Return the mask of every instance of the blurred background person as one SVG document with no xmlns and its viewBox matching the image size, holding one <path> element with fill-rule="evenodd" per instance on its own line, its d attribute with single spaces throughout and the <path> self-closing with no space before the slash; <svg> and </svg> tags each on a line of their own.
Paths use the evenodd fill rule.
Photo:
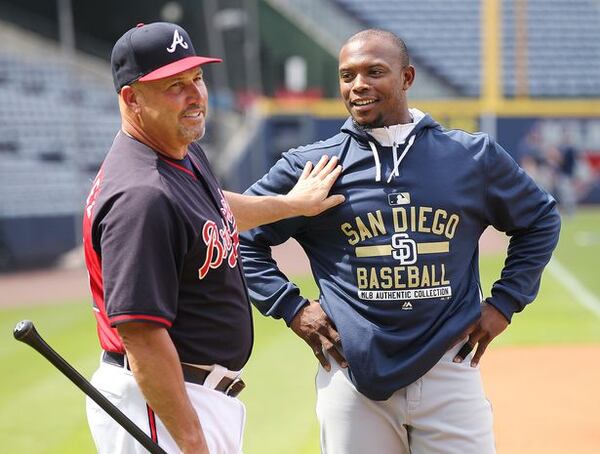
<svg viewBox="0 0 600 454">
<path fill-rule="evenodd" d="M 566 215 L 573 215 L 575 211 L 577 203 L 576 183 L 578 159 L 578 152 L 569 135 L 565 133 L 563 142 L 559 148 L 560 156 L 556 181 L 556 192 L 561 210 Z"/>
</svg>

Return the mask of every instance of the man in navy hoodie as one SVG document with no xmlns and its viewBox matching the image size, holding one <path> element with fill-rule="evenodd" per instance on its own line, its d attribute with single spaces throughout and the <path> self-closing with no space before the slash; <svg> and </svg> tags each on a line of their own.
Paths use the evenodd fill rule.
<svg viewBox="0 0 600 454">
<path fill-rule="evenodd" d="M 266 315 L 284 319 L 294 332 L 306 341 L 320 362 L 317 378 L 317 412 L 321 429 L 321 445 L 323 453 L 488 453 L 495 452 L 491 408 L 483 392 L 478 364 L 489 343 L 507 327 L 513 315 L 532 302 L 538 292 L 541 275 L 558 241 L 560 222 L 554 200 L 534 183 L 501 146 L 486 134 L 444 129 L 428 115 L 408 107 L 407 93 L 415 77 L 404 42 L 391 33 L 380 30 L 366 30 L 350 38 L 342 48 L 339 57 L 340 92 L 350 116 L 339 133 L 330 139 L 286 152 L 270 171 L 247 191 L 251 195 L 279 194 L 290 189 L 306 162 L 325 154 L 338 157 L 344 169 L 331 192 L 345 195 L 346 202 L 316 217 L 291 218 L 251 230 L 241 236 L 243 262 L 253 304 Z M 319 301 L 308 301 L 277 268 L 269 249 L 292 237 L 306 250 L 320 293 Z M 480 287 L 478 265 L 478 239 L 489 225 L 511 236 L 504 269 L 485 300 Z"/>
</svg>

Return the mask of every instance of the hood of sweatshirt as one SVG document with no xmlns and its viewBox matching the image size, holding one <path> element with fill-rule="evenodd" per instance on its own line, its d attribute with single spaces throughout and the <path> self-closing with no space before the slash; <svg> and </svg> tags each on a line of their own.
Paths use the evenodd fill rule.
<svg viewBox="0 0 600 454">
<path fill-rule="evenodd" d="M 428 129 L 442 127 L 428 115 L 412 107 L 409 111 L 412 119 L 411 123 L 386 126 L 379 128 L 364 128 L 357 124 L 350 116 L 341 128 L 342 132 L 352 135 L 362 147 L 370 150 L 373 155 L 374 165 L 374 180 L 378 182 L 384 178 L 387 183 L 391 182 L 393 178 L 399 176 L 399 171 L 402 161 L 422 134 Z M 380 153 L 391 152 L 394 163 L 393 169 L 388 175 L 382 176 L 382 170 Z"/>
</svg>

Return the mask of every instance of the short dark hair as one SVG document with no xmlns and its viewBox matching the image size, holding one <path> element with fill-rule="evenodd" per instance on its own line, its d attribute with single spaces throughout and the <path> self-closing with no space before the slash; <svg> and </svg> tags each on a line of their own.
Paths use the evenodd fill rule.
<svg viewBox="0 0 600 454">
<path fill-rule="evenodd" d="M 410 59 L 408 50 L 405 42 L 398 36 L 394 33 L 390 31 L 382 29 L 373 28 L 360 31 L 352 36 L 346 41 L 345 45 L 352 42 L 369 38 L 373 38 L 386 39 L 393 43 L 397 48 L 399 52 L 402 66 L 405 67 L 410 64 Z"/>
</svg>

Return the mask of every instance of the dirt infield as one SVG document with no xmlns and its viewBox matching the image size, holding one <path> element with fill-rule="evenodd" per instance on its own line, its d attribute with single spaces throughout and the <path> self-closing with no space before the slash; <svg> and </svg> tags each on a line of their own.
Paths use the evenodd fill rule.
<svg viewBox="0 0 600 454">
<path fill-rule="evenodd" d="M 600 406 L 600 345 L 590 346 L 566 346 L 502 348 L 492 349 L 482 357 L 482 371 L 486 392 L 493 405 L 498 453 L 517 454 L 600 454 L 600 417 L 598 413 Z"/>
<path fill-rule="evenodd" d="M 87 274 L 86 270 L 82 267 L 64 269 L 54 269 L 5 274 L 0 274 L 0 307 L 10 307 L 26 305 L 46 304 L 64 301 L 90 299 L 90 295 Z"/>
</svg>

